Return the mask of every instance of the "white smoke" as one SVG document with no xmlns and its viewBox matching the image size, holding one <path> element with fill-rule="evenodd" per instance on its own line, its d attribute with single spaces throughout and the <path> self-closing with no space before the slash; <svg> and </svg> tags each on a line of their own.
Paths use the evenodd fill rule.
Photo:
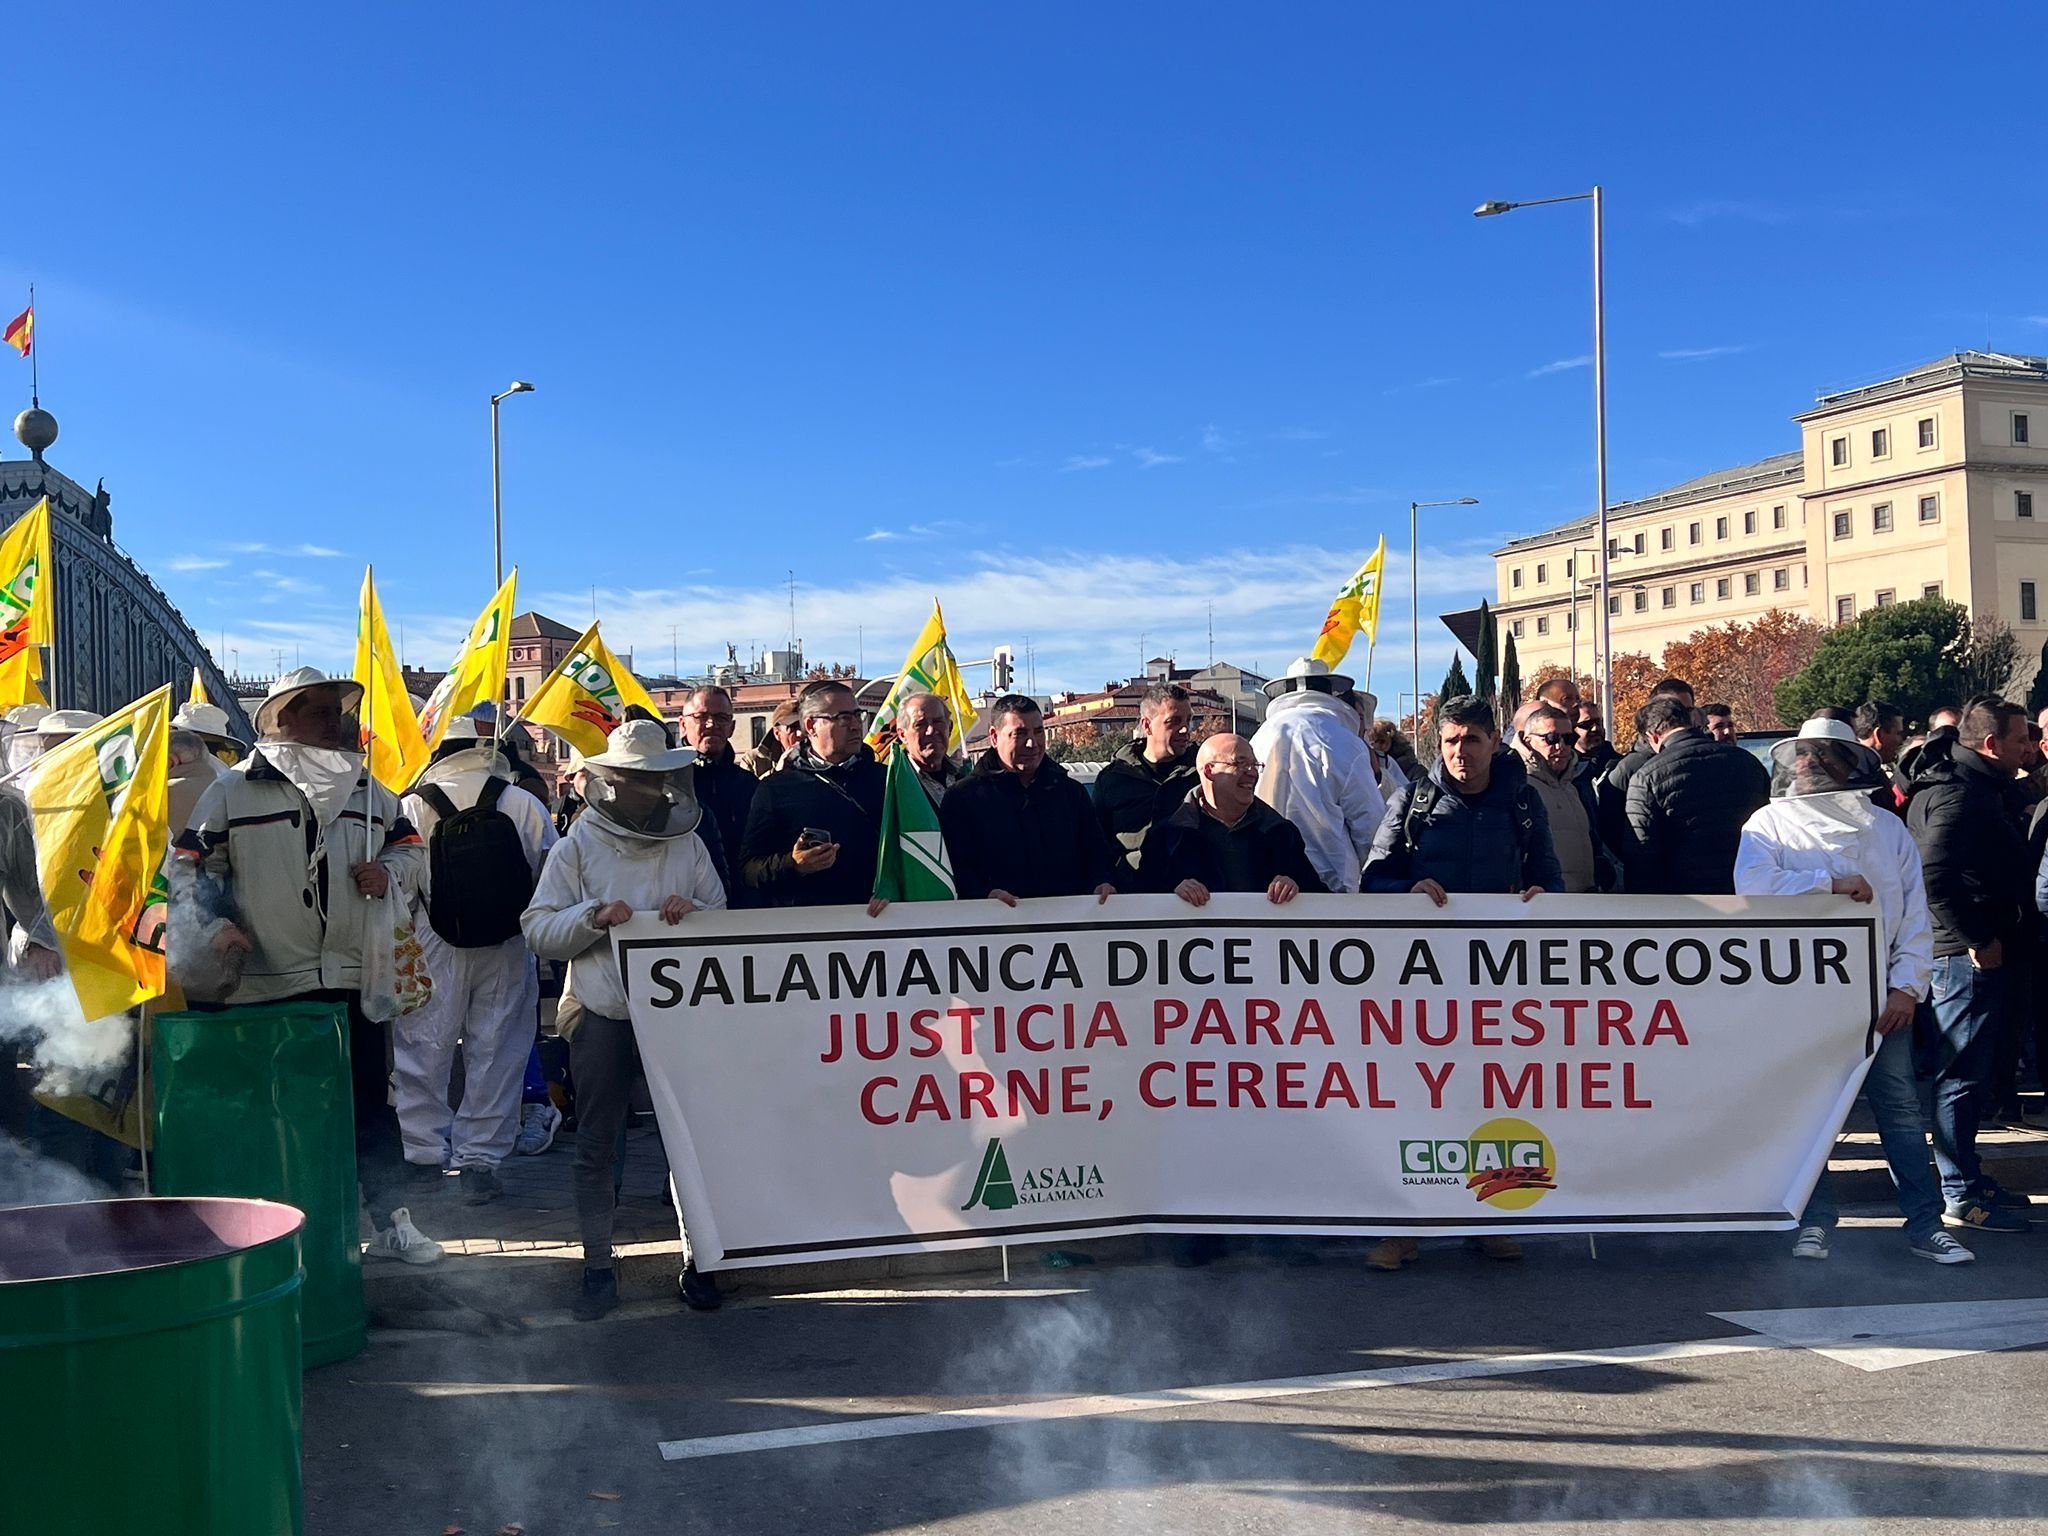
<svg viewBox="0 0 2048 1536">
<path fill-rule="evenodd" d="M 0 1132 L 0 1209 L 103 1199 L 108 1198 L 111 1192 L 67 1163 L 45 1158 L 11 1137 Z"/>
</svg>

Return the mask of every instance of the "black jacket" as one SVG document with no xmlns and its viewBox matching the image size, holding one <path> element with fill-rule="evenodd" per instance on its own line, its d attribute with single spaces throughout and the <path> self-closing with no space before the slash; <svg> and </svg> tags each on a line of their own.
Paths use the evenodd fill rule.
<svg viewBox="0 0 2048 1536">
<path fill-rule="evenodd" d="M 1193 878 L 1211 891 L 1263 893 L 1277 876 L 1291 877 L 1302 892 L 1323 893 L 1328 888 L 1308 859 L 1299 829 L 1263 802 L 1254 799 L 1246 815 L 1230 828 L 1202 810 L 1198 792 L 1191 791 L 1178 807 L 1151 827 L 1145 838 L 1138 870 L 1138 889 L 1171 893 L 1182 881 Z"/>
<path fill-rule="evenodd" d="M 1497 753 L 1487 789 L 1471 796 L 1456 790 L 1440 758 L 1425 777 L 1398 790 L 1389 805 L 1361 874 L 1361 890 L 1382 893 L 1406 892 L 1423 879 L 1433 879 L 1449 893 L 1515 893 L 1532 886 L 1562 894 L 1565 885 L 1551 839 L 1547 812 L 1538 793 L 1528 784 L 1526 769 L 1514 752 Z"/>
<path fill-rule="evenodd" d="M 758 905 L 807 906 L 865 903 L 873 896 L 886 772 L 864 745 L 844 763 L 827 767 L 802 743 L 785 766 L 759 781 L 749 810 L 740 850 L 741 878 Z M 840 848 L 835 864 L 825 871 L 807 876 L 798 872 L 791 854 L 800 832 L 808 826 L 828 832 Z"/>
<path fill-rule="evenodd" d="M 1996 940 L 2013 941 L 2018 935 L 2032 890 L 2018 800 L 2009 775 L 1955 738 L 1935 733 L 1916 756 L 1908 783 L 1907 826 L 1920 850 L 1936 957 L 1956 956 Z"/>
<path fill-rule="evenodd" d="M 1043 760 L 1028 787 L 990 751 L 979 759 L 973 773 L 947 792 L 940 808 L 940 823 L 960 897 L 970 899 L 986 898 L 994 888 L 1021 898 L 1084 894 L 1115 880 L 1113 850 L 1095 816 L 1086 791 L 1055 761 Z"/>
<path fill-rule="evenodd" d="M 1600 836 L 1605 847 L 1615 852 L 1626 849 L 1630 840 L 1627 812 L 1627 788 L 1631 778 L 1650 762 L 1654 755 L 1646 737 L 1639 736 L 1629 752 L 1611 758 L 1596 780 L 1595 788 L 1600 817 Z"/>
<path fill-rule="evenodd" d="M 1171 814 L 1197 784 L 1195 761 L 1197 748 L 1192 744 L 1163 764 L 1155 764 L 1145 757 L 1145 743 L 1137 738 L 1126 743 L 1101 770 L 1093 786 L 1092 803 L 1104 833 L 1116 847 L 1118 874 L 1127 875 L 1140 865 L 1147 832 L 1155 822 Z"/>
<path fill-rule="evenodd" d="M 1628 780 L 1626 795 L 1627 833 L 1622 849 L 1628 891 L 1679 894 L 1732 894 L 1734 867 L 1744 822 L 1770 799 L 1770 774 L 1756 758 L 1737 745 L 1718 743 L 1697 728 L 1683 727 L 1665 737 L 1663 747 Z"/>
<path fill-rule="evenodd" d="M 737 853 L 743 846 L 751 803 L 762 781 L 741 766 L 729 745 L 721 759 L 700 755 L 694 769 L 693 792 L 716 830 L 726 864 L 737 863 Z M 727 886 L 729 907 L 742 907 L 754 904 L 751 891 L 744 880 L 728 879 L 726 868 L 719 871 Z"/>
</svg>

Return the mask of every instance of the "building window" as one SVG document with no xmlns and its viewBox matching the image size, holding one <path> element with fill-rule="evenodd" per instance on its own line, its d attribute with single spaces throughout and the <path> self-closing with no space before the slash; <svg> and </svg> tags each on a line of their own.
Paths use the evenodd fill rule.
<svg viewBox="0 0 2048 1536">
<path fill-rule="evenodd" d="M 1852 622 L 1855 616 L 1855 604 L 1852 596 L 1845 596 L 1836 598 L 1835 611 L 1836 624 L 1842 624 Z"/>
<path fill-rule="evenodd" d="M 1788 568 L 1776 568 L 1773 572 L 1773 591 L 1780 591 L 1788 590 L 1790 586 L 1790 574 Z"/>
<path fill-rule="evenodd" d="M 1524 633 L 1524 621 L 1520 619 L 1513 620 L 1512 629 L 1513 635 L 1518 638 L 1522 637 Z"/>
<path fill-rule="evenodd" d="M 526 684 L 527 680 L 524 675 L 514 677 L 516 701 L 523 702 L 526 696 Z"/>
<path fill-rule="evenodd" d="M 1610 537 L 1607 542 L 1606 549 L 1606 555 L 1610 561 L 1620 553 L 1620 542 L 1618 538 Z"/>
<path fill-rule="evenodd" d="M 2033 519 L 2033 497 L 2031 491 L 2015 491 L 2015 507 L 2016 517 L 2023 519 Z"/>
<path fill-rule="evenodd" d="M 1523 582 L 1523 573 L 1521 568 L 1513 568 L 1511 572 L 1511 587 L 1519 588 Z"/>
<path fill-rule="evenodd" d="M 2036 582 L 2024 579 L 2020 584 L 2020 617 L 2023 622 L 2035 622 L 2037 618 L 2037 605 Z"/>
<path fill-rule="evenodd" d="M 1782 505 L 1774 505 L 1772 509 L 1772 526 L 1774 530 L 1783 530 L 1786 526 L 1786 508 Z"/>
<path fill-rule="evenodd" d="M 1705 588 L 1703 582 L 1694 582 L 1689 585 L 1688 599 L 1690 603 L 1697 604 L 1705 601 Z"/>
<path fill-rule="evenodd" d="M 1669 526 L 1660 530 L 1660 549 L 1667 551 L 1674 549 L 1675 543 L 1675 530 Z"/>
<path fill-rule="evenodd" d="M 1848 437 L 1842 436 L 1831 440 L 1830 450 L 1832 467 L 1845 467 L 1849 461 L 1849 452 Z"/>
<path fill-rule="evenodd" d="M 2030 442 L 2028 414 L 2023 413 L 2014 413 L 2011 418 L 2012 426 L 2012 442 L 2016 445 L 2026 445 Z"/>
<path fill-rule="evenodd" d="M 1567 579 L 1572 578 L 1575 574 L 1575 560 L 1569 557 L 1565 563 L 1565 575 Z"/>
<path fill-rule="evenodd" d="M 1619 596 L 1610 596 L 1608 600 L 1608 610 L 1610 615 L 1618 615 L 1621 610 L 1621 600 Z"/>
<path fill-rule="evenodd" d="M 1725 600 L 1731 596 L 1731 582 L 1729 578 L 1724 577 L 1716 579 L 1716 599 Z"/>
<path fill-rule="evenodd" d="M 1668 586 L 1661 589 L 1660 598 L 1662 607 L 1671 608 L 1676 606 L 1676 591 L 1675 587 Z"/>
<path fill-rule="evenodd" d="M 1634 594 L 1633 607 L 1636 612 L 1646 611 L 1648 607 L 1648 594 L 1647 589 L 1639 589 Z"/>
<path fill-rule="evenodd" d="M 1633 536 L 1632 549 L 1634 554 L 1639 555 L 1646 553 L 1646 533 L 1638 532 Z"/>
<path fill-rule="evenodd" d="M 1938 495 L 1922 495 L 1918 501 L 1918 520 L 1922 523 L 1938 522 L 1940 513 Z"/>
<path fill-rule="evenodd" d="M 1729 534 L 1729 521 L 1726 515 L 1716 516 L 1715 523 L 1715 536 L 1717 540 L 1725 540 Z"/>
<path fill-rule="evenodd" d="M 1760 591 L 1760 573 L 1745 573 L 1743 580 L 1745 595 L 1751 596 L 1758 595 Z"/>
<path fill-rule="evenodd" d="M 1576 630 L 1576 607 L 1567 611 L 1565 618 L 1565 628 L 1568 632 Z M 1543 625 L 1539 620 L 1539 632 L 1543 632 Z"/>
<path fill-rule="evenodd" d="M 1688 525 L 1688 545 L 1698 545 L 1701 541 L 1701 523 L 1693 522 Z"/>
<path fill-rule="evenodd" d="M 1888 428 L 1881 427 L 1872 430 L 1872 456 L 1876 459 L 1883 459 L 1889 457 L 1889 435 Z"/>
<path fill-rule="evenodd" d="M 1548 615 L 1539 615 L 1536 621 L 1537 635 L 1543 635 L 1548 633 L 1549 625 Z"/>
<path fill-rule="evenodd" d="M 1851 514 L 1845 511 L 1833 514 L 1833 536 L 1838 539 L 1849 537 L 1851 532 Z"/>
<path fill-rule="evenodd" d="M 1923 599 L 1939 599 L 1942 595 L 1942 584 L 1938 582 L 1923 584 L 1922 593 Z"/>
<path fill-rule="evenodd" d="M 1895 593 L 1891 588 L 1878 591 L 1875 595 L 1875 605 L 1879 608 L 1885 608 L 1891 606 L 1895 600 Z"/>
<path fill-rule="evenodd" d="M 1755 534 L 1758 530 L 1758 512 L 1754 509 L 1745 511 L 1743 526 L 1745 534 Z"/>
<path fill-rule="evenodd" d="M 1934 448 L 1936 441 L 1936 418 L 1926 417 L 1917 421 L 1918 446 L 1923 449 Z"/>
<path fill-rule="evenodd" d="M 1892 506 L 1888 503 L 1878 503 L 1872 507 L 1873 531 L 1879 533 L 1890 532 L 1893 526 Z"/>
</svg>

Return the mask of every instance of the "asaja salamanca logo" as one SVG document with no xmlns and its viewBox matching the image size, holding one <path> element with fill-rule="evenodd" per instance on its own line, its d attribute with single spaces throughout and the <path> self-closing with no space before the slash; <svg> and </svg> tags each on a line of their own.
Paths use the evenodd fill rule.
<svg viewBox="0 0 2048 1536">
<path fill-rule="evenodd" d="M 1459 1140 L 1404 1140 L 1400 1142 L 1401 1182 L 1406 1185 L 1464 1186 L 1479 1201 L 1497 1209 L 1515 1211 L 1530 1208 L 1554 1187 L 1557 1164 L 1554 1146 L 1538 1128 L 1519 1118 L 1498 1118 L 1482 1124 L 1467 1137 Z"/>
<path fill-rule="evenodd" d="M 961 1209 L 967 1211 L 979 1207 L 997 1212 L 1024 1205 L 1104 1198 L 1104 1179 L 1098 1165 L 1084 1163 L 1026 1168 L 1021 1182 L 1014 1178 L 1000 1138 L 991 1138 L 986 1147 L 970 1198 Z"/>
</svg>

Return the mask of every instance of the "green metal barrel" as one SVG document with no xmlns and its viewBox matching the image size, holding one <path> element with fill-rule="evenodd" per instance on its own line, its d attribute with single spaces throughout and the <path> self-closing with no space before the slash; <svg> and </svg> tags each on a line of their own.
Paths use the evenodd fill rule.
<svg viewBox="0 0 2048 1536">
<path fill-rule="evenodd" d="M 7 1469 L 0 1529 L 23 1536 L 134 1536 L 141 1532 L 207 1532 L 211 1536 L 280 1536 L 302 1530 L 299 1211 L 259 1201 L 137 1199 L 0 1210 L 0 1449 Z"/>
<path fill-rule="evenodd" d="M 351 1358 L 366 1347 L 347 1016 L 344 1004 L 300 1002 L 167 1014 L 153 1019 L 150 1069 L 154 1090 L 152 1188 L 161 1195 L 221 1195 L 280 1201 L 299 1208 L 307 1219 L 300 1243 L 306 1276 L 303 1307 L 304 1362 L 308 1368 Z"/>
</svg>

